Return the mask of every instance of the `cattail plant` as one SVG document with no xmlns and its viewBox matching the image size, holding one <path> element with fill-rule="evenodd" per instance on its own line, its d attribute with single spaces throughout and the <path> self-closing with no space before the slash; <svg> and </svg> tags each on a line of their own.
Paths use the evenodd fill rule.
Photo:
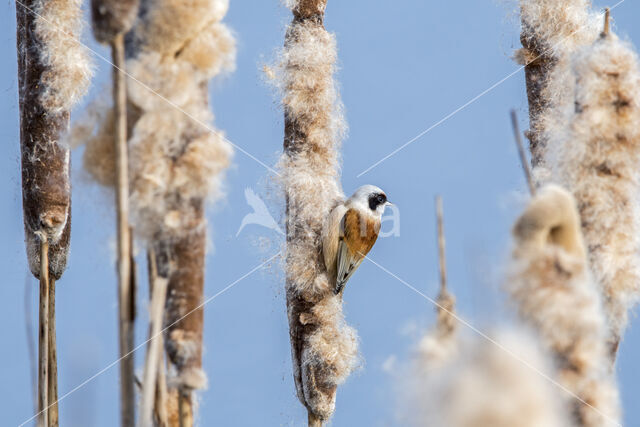
<svg viewBox="0 0 640 427">
<path fill-rule="evenodd" d="M 640 248 L 640 216 L 638 168 L 640 163 L 640 106 L 636 99 L 640 89 L 640 74 L 637 56 L 633 49 L 610 32 L 606 21 L 603 35 L 591 45 L 578 50 L 573 56 L 568 71 L 574 87 L 573 96 L 553 111 L 565 124 L 549 129 L 549 147 L 553 178 L 573 193 L 578 205 L 592 273 L 601 290 L 610 333 L 607 339 L 613 359 L 627 322 L 628 310 L 637 302 L 640 290 L 640 262 L 638 252 Z"/>
<path fill-rule="evenodd" d="M 78 41 L 82 26 L 80 1 L 30 0 L 16 3 L 17 27 L 17 42 L 23 206 L 27 255 L 30 269 L 34 276 L 40 279 L 40 301 L 38 399 L 39 425 L 58 425 L 56 342 L 55 335 L 55 281 L 61 277 L 66 265 L 69 249 L 71 225 L 71 195 L 69 175 L 69 148 L 60 140 L 69 127 L 70 110 L 87 89 L 91 73 L 87 53 Z"/>
<path fill-rule="evenodd" d="M 134 373 L 134 359 L 131 353 L 134 345 L 135 289 L 134 280 L 130 230 L 128 216 L 128 196 L 129 192 L 128 175 L 126 96 L 126 86 L 124 56 L 124 34 L 130 30 L 138 11 L 138 0 L 92 0 L 92 20 L 94 36 L 100 42 L 111 45 L 113 68 L 112 72 L 113 88 L 113 126 L 110 131 L 112 151 L 115 155 L 115 175 L 118 257 L 118 286 L 120 373 L 121 423 L 124 427 L 133 425 L 135 418 Z"/>
<path fill-rule="evenodd" d="M 345 380 L 355 366 L 357 357 L 357 338 L 355 330 L 346 325 L 343 317 L 341 296 L 334 294 L 322 256 L 321 237 L 323 225 L 332 208 L 344 198 L 339 179 L 339 148 L 345 126 L 337 89 L 333 77 L 337 57 L 335 37 L 324 29 L 323 22 L 326 0 L 300 0 L 287 2 L 294 16 L 287 30 L 276 78 L 281 93 L 285 120 L 284 153 L 280 161 L 280 171 L 286 199 L 286 293 L 294 375 L 298 398 L 308 411 L 309 425 L 318 426 L 331 417 L 335 407 L 337 386 Z"/>
<path fill-rule="evenodd" d="M 598 22 L 590 10 L 590 0 L 520 0 L 521 22 L 522 27 L 520 39 L 523 46 L 516 54 L 516 60 L 525 67 L 525 75 L 529 108 L 530 129 L 527 134 L 530 141 L 531 160 L 536 178 L 545 182 L 547 177 L 545 154 L 547 143 L 545 136 L 545 130 L 549 123 L 554 121 L 555 117 L 547 114 L 553 105 L 563 101 L 570 93 L 562 78 L 562 69 L 566 66 L 567 55 L 577 47 L 591 43 L 598 36 Z M 555 75 L 559 71 L 561 75 Z"/>
<path fill-rule="evenodd" d="M 554 185 L 548 185 L 537 192 L 515 225 L 513 231 L 515 244 L 506 287 L 517 307 L 521 318 L 531 325 L 538 333 L 540 340 L 554 356 L 558 371 L 556 375 L 560 383 L 577 398 L 572 401 L 573 415 L 578 426 L 600 426 L 619 419 L 618 394 L 610 367 L 607 347 L 605 341 L 607 330 L 599 292 L 591 278 L 580 226 L 580 220 L 574 199 L 566 190 Z"/>
<path fill-rule="evenodd" d="M 401 383 L 403 391 L 400 416 L 402 425 L 438 427 L 475 427 L 480 426 L 503 427 L 558 427 L 570 425 L 560 392 L 539 373 L 552 371 L 544 352 L 535 344 L 535 339 L 522 330 L 511 331 L 500 331 L 494 335 L 496 340 L 501 343 L 502 348 L 480 338 L 472 339 L 457 335 L 454 339 L 457 351 L 434 363 L 431 353 L 425 353 L 422 347 L 414 359 L 410 377 Z"/>
<path fill-rule="evenodd" d="M 564 397 L 544 376 L 552 375 L 552 367 L 545 354 L 528 331 L 521 329 L 513 331 L 499 331 L 494 340 L 486 340 L 486 336 L 470 340 L 457 330 L 459 318 L 454 311 L 454 298 L 447 289 L 444 235 L 442 215 L 442 202 L 439 196 L 436 200 L 438 224 L 438 239 L 440 266 L 440 291 L 436 302 L 437 310 L 436 325 L 420 340 L 407 375 L 402 380 L 400 398 L 400 419 L 403 425 L 440 427 L 505 426 L 564 426 L 570 424 Z"/>
<path fill-rule="evenodd" d="M 235 60 L 235 41 L 229 29 L 220 22 L 228 8 L 227 0 L 200 0 L 189 4 L 168 0 L 142 0 L 139 17 L 126 38 L 127 70 L 135 80 L 127 86 L 127 118 L 129 165 L 129 200 L 132 226 L 136 235 L 145 241 L 157 267 L 157 273 L 151 306 L 157 308 L 159 298 L 165 297 L 155 286 L 163 280 L 167 281 L 164 323 L 168 329 L 164 340 L 171 367 L 170 384 L 175 391 L 165 394 L 177 401 L 164 403 L 167 408 L 155 408 L 154 413 L 160 414 L 172 408 L 179 410 L 178 414 L 165 414 L 169 420 L 179 420 L 180 425 L 191 425 L 193 421 L 193 390 L 204 388 L 208 382 L 202 367 L 203 308 L 204 275 L 207 229 L 205 216 L 206 202 L 216 200 L 221 194 L 222 173 L 229 164 L 232 152 L 231 146 L 221 133 L 212 128 L 213 116 L 209 108 L 208 80 L 224 71 L 232 70 Z M 115 150 L 110 147 L 105 126 L 111 126 L 116 118 L 107 112 L 95 108 L 96 113 L 87 117 L 96 121 L 82 124 L 81 134 L 87 136 L 84 163 L 91 175 L 101 184 L 114 185 Z M 154 394 L 161 389 L 153 366 L 145 366 L 140 425 L 149 425 Z M 155 353 L 155 346 L 150 344 L 146 363 L 160 365 L 161 357 Z M 158 331 L 157 314 L 154 308 L 150 332 Z"/>
</svg>

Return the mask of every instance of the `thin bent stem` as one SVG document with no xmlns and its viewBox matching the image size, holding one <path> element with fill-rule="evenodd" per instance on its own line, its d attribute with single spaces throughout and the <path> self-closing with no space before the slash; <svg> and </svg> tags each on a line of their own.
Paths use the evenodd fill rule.
<svg viewBox="0 0 640 427">
<path fill-rule="evenodd" d="M 126 96 L 125 77 L 122 71 L 124 64 L 124 43 L 123 34 L 115 35 L 111 44 L 113 61 L 113 93 L 114 99 L 115 133 L 116 171 L 117 176 L 116 193 L 118 245 L 119 332 L 120 363 L 121 411 L 121 423 L 123 427 L 133 426 L 135 421 L 134 368 L 134 360 L 131 351 L 133 347 L 133 328 L 134 304 L 133 297 L 131 259 L 131 243 L 130 230 L 128 222 L 128 178 Z"/>
<path fill-rule="evenodd" d="M 49 364 L 48 362 L 49 352 L 48 348 L 49 344 L 49 289 L 49 262 L 48 257 L 49 245 L 46 237 L 41 235 L 40 272 L 39 276 L 40 282 L 39 323 L 39 340 L 38 363 L 38 408 L 39 414 L 38 423 L 38 427 L 48 427 L 48 372 Z"/>
<path fill-rule="evenodd" d="M 529 165 L 527 161 L 524 147 L 521 135 L 518 124 L 516 111 L 512 109 L 510 114 L 512 126 L 521 164 L 531 195 L 534 196 L 536 191 Z"/>
</svg>

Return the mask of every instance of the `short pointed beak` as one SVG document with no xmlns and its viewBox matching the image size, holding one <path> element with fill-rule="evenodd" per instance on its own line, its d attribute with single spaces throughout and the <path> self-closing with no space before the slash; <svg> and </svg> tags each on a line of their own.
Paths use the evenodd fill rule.
<svg viewBox="0 0 640 427">
<path fill-rule="evenodd" d="M 395 204 L 388 201 L 385 203 L 385 206 L 395 206 Z"/>
</svg>

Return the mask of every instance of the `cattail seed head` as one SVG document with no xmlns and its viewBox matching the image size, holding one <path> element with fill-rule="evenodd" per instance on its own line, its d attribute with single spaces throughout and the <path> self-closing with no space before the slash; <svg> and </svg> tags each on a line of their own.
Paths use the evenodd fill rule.
<svg viewBox="0 0 640 427">
<path fill-rule="evenodd" d="M 574 404 L 576 416 L 582 426 L 600 426 L 607 420 L 598 411 L 615 420 L 619 415 L 619 405 L 617 391 L 610 369 L 608 349 L 606 345 L 607 328 L 599 292 L 591 278 L 580 228 L 580 220 L 573 196 L 567 191 L 555 185 L 549 185 L 538 191 L 514 226 L 513 232 L 515 245 L 506 288 L 517 307 L 521 318 L 537 331 L 543 344 L 555 356 L 560 383 L 579 398 L 593 406 L 597 411 L 577 400 Z"/>
<path fill-rule="evenodd" d="M 93 30 L 94 36 L 98 42 L 105 43 L 111 42 L 117 34 L 123 34 L 129 31 L 132 27 L 138 13 L 139 0 L 91 0 L 91 6 Z"/>
<path fill-rule="evenodd" d="M 640 261 L 638 257 L 640 226 L 639 220 L 640 210 L 638 195 L 640 188 L 637 171 L 640 164 L 640 106 L 636 98 L 640 88 L 640 77 L 638 59 L 632 48 L 617 38 L 612 32 L 588 46 L 577 51 L 572 58 L 570 70 L 572 78 L 573 97 L 554 111 L 566 125 L 562 127 L 556 126 L 549 128 L 550 150 L 553 178 L 571 191 L 577 200 L 592 273 L 602 292 L 611 335 L 609 339 L 612 348 L 616 347 L 627 322 L 627 311 L 637 303 L 640 292 Z"/>
</svg>

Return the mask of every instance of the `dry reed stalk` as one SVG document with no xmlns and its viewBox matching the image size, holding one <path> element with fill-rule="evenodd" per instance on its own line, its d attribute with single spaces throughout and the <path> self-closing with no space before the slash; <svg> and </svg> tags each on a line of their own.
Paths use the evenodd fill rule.
<svg viewBox="0 0 640 427">
<path fill-rule="evenodd" d="M 36 357 L 36 352 L 34 343 L 36 340 L 33 333 L 32 308 L 31 296 L 32 288 L 31 282 L 29 276 L 27 276 L 25 282 L 24 302 L 25 324 L 25 333 L 27 341 L 27 349 L 29 360 L 29 369 L 31 380 L 31 389 L 33 409 L 34 413 L 38 413 L 38 383 L 37 379 L 38 375 L 38 371 Z"/>
<path fill-rule="evenodd" d="M 441 196 L 436 196 L 437 237 L 439 257 L 440 289 L 437 299 L 438 306 L 437 309 L 437 334 L 441 340 L 445 340 L 454 335 L 457 326 L 457 322 L 454 314 L 455 302 L 455 297 L 448 291 L 447 286 L 446 253 L 446 243 L 444 229 L 444 223 L 443 204 Z"/>
<path fill-rule="evenodd" d="M 48 314 L 49 318 L 48 327 L 48 377 L 47 384 L 48 390 L 47 397 L 49 402 L 48 419 L 48 427 L 57 427 L 59 423 L 58 406 L 57 362 L 56 324 L 55 315 L 55 279 L 51 278 L 49 281 L 49 305 Z"/>
<path fill-rule="evenodd" d="M 513 132 L 517 147 L 519 157 L 521 164 L 530 193 L 533 197 L 534 194 L 535 196 L 536 188 L 526 157 L 524 146 L 518 124 L 517 115 L 516 110 L 511 110 L 510 114 Z"/>
<path fill-rule="evenodd" d="M 560 384 L 582 400 L 573 399 L 571 405 L 574 421 L 581 426 L 600 426 L 619 418 L 619 405 L 617 391 L 610 367 L 609 356 L 605 342 L 607 330 L 599 293 L 589 274 L 586 252 L 580 228 L 580 220 L 574 199 L 569 192 L 555 185 L 549 185 L 539 190 L 514 226 L 513 232 L 515 243 L 509 277 L 506 286 L 519 311 L 520 316 L 536 330 L 542 342 L 555 357 L 558 371 L 556 376 Z"/>
<path fill-rule="evenodd" d="M 49 280 L 49 274 L 40 274 L 39 331 L 38 376 L 38 408 L 39 414 L 38 423 L 39 427 L 49 427 L 49 401 L 48 396 L 50 375 L 49 372 L 49 319 L 49 309 L 50 305 L 49 296 L 50 285 Z M 48 256 L 49 252 L 49 244 L 43 235 L 41 243 L 40 264 L 41 262 L 41 272 L 46 272 L 49 268 Z"/>
<path fill-rule="evenodd" d="M 133 270 L 130 229 L 128 217 L 129 213 L 128 197 L 129 193 L 128 170 L 126 97 L 126 84 L 123 69 L 125 65 L 124 56 L 124 42 L 122 34 L 116 34 L 111 41 L 112 59 L 114 66 L 112 71 L 114 107 L 114 139 L 116 162 L 116 199 L 117 221 L 118 264 L 119 347 L 120 351 L 121 398 L 122 426 L 132 426 L 135 422 L 134 358 L 131 352 L 134 345 L 134 333 L 135 307 L 134 288 L 131 281 L 136 279 Z"/>
<path fill-rule="evenodd" d="M 156 424 L 160 427 L 169 427 L 169 416 L 166 403 L 168 398 L 168 394 L 165 368 L 166 370 L 166 365 L 164 356 L 164 352 L 160 352 L 158 365 L 157 366 L 156 389 L 154 405 L 154 415 Z M 164 338 L 161 336 L 156 339 L 160 340 L 160 344 L 161 348 L 164 348 Z"/>
<path fill-rule="evenodd" d="M 118 245 L 117 256 L 119 322 L 120 384 L 121 423 L 124 426 L 132 426 L 135 421 L 134 358 L 132 353 L 134 341 L 135 299 L 135 264 L 132 252 L 132 241 L 129 223 L 129 198 L 127 131 L 126 87 L 124 34 L 131 28 L 138 12 L 138 0 L 91 0 L 93 30 L 96 41 L 110 44 L 112 53 L 113 111 L 110 121 L 112 125 L 112 136 L 111 151 L 114 156 L 114 183 L 116 190 L 117 241 Z"/>
<path fill-rule="evenodd" d="M 546 153 L 547 139 L 544 134 L 549 122 L 554 120 L 546 115 L 554 104 L 562 100 L 569 92 L 554 74 L 557 69 L 565 67 L 566 55 L 577 47 L 591 43 L 598 35 L 595 17 L 590 13 L 590 0 L 520 0 L 522 30 L 520 38 L 523 48 L 516 53 L 516 60 L 525 67 L 525 76 L 529 109 L 530 130 L 526 133 L 530 141 L 531 161 L 536 178 L 546 179 Z"/>
<path fill-rule="evenodd" d="M 608 28 L 608 21 L 605 21 L 605 31 L 596 42 L 575 52 L 567 72 L 573 88 L 573 96 L 552 112 L 564 125 L 550 128 L 550 155 L 553 178 L 571 191 L 577 200 L 592 273 L 602 293 L 609 332 L 607 339 L 613 362 L 628 319 L 628 312 L 638 301 L 640 294 L 640 260 L 638 254 L 640 247 L 640 210 L 638 165 L 640 161 L 640 108 L 637 98 L 640 88 L 640 75 L 638 58 L 632 47 L 618 39 Z"/>
<path fill-rule="evenodd" d="M 335 37 L 324 29 L 323 22 L 326 0 L 301 0 L 287 2 L 293 14 L 293 19 L 287 30 L 284 47 L 280 55 L 277 82 L 282 95 L 285 123 L 284 150 L 280 165 L 287 210 L 286 292 L 294 377 L 298 397 L 309 413 L 309 425 L 321 425 L 330 418 L 335 408 L 337 386 L 344 381 L 355 367 L 357 360 L 357 334 L 344 322 L 341 297 L 334 295 L 322 257 L 321 238 L 323 224 L 332 208 L 344 197 L 339 181 L 339 149 L 344 127 L 338 92 L 333 77 L 337 57 Z"/>
<path fill-rule="evenodd" d="M 149 269 L 150 273 L 151 297 L 151 302 L 149 312 L 149 343 L 147 347 L 147 353 L 144 368 L 142 387 L 142 392 L 138 425 L 145 427 L 151 427 L 152 424 L 154 404 L 157 390 L 157 374 L 161 366 L 162 354 L 162 339 L 160 333 L 162 329 L 163 319 L 163 314 L 167 291 L 167 280 L 157 276 L 156 268 L 152 265 Z M 155 263 L 155 257 L 152 256 L 148 258 Z"/>
</svg>

